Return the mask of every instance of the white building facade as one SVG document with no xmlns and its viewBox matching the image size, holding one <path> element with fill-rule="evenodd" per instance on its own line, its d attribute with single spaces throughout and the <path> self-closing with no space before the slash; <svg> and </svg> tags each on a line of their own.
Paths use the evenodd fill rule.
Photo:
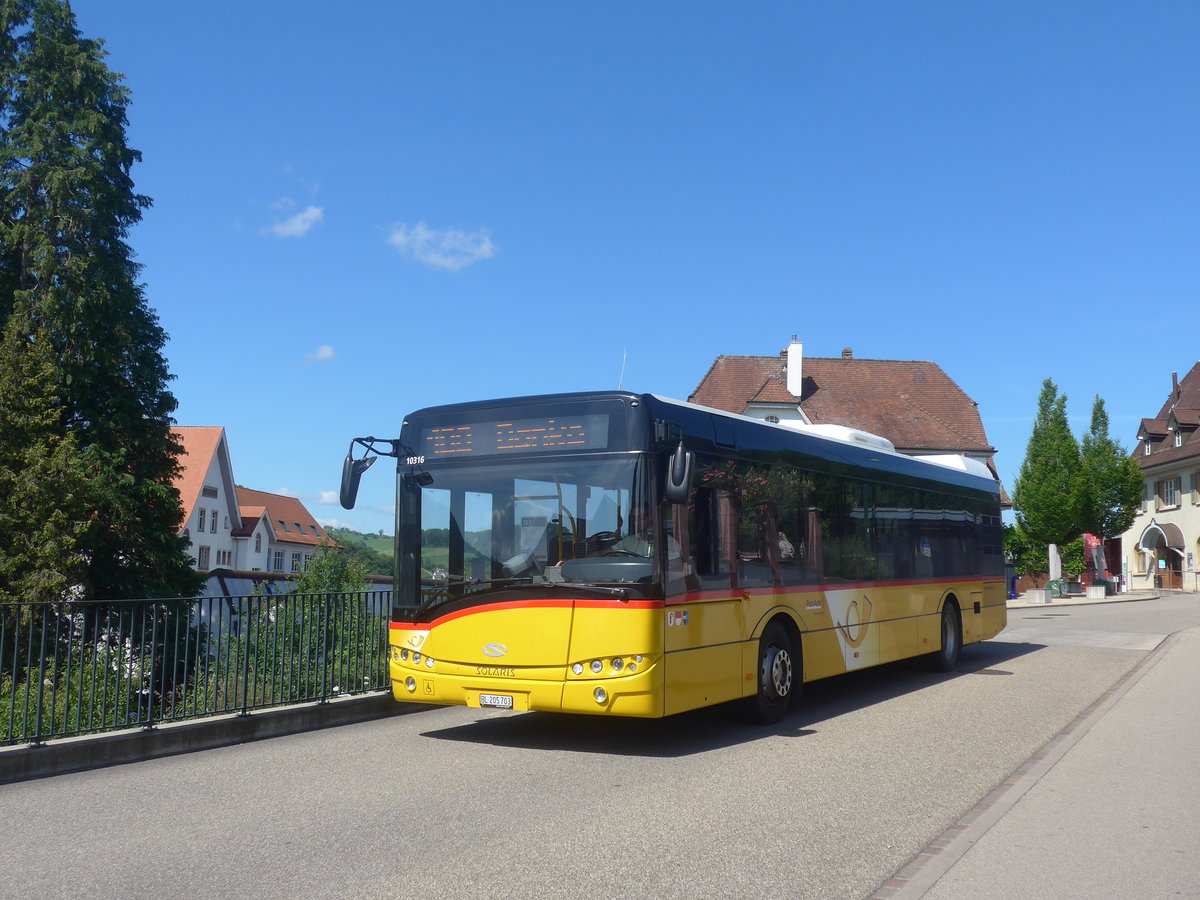
<svg viewBox="0 0 1200 900">
<path fill-rule="evenodd" d="M 1173 374 L 1171 391 L 1158 416 L 1152 419 L 1143 419 L 1137 435 L 1138 445 L 1135 452 L 1144 477 L 1144 495 L 1140 510 L 1129 530 L 1122 537 L 1122 567 L 1127 586 L 1132 589 L 1200 590 L 1200 430 L 1200 362 L 1181 380 Z"/>
<path fill-rule="evenodd" d="M 173 431 L 183 447 L 176 484 L 185 512 L 182 534 L 188 539 L 195 569 L 227 578 L 238 573 L 277 573 L 286 578 L 306 570 L 311 559 L 333 542 L 298 498 L 236 486 L 225 431 L 222 427 L 178 427 Z"/>
</svg>

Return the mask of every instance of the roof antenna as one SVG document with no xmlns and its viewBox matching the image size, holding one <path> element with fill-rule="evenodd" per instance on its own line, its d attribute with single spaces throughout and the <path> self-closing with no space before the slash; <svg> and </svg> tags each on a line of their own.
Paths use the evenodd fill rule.
<svg viewBox="0 0 1200 900">
<path fill-rule="evenodd" d="M 627 348 L 623 348 L 623 354 L 622 363 L 617 391 L 621 390 L 623 385 L 623 380 L 627 357 Z"/>
</svg>

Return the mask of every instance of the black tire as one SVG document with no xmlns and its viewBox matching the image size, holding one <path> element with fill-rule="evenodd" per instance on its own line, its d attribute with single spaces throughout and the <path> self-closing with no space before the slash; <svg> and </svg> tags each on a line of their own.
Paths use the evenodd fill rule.
<svg viewBox="0 0 1200 900">
<path fill-rule="evenodd" d="M 943 607 L 940 626 L 940 649 L 929 656 L 929 665 L 935 671 L 944 673 L 953 671 L 958 663 L 962 647 L 962 631 L 961 616 L 957 607 L 952 601 L 947 601 Z"/>
<path fill-rule="evenodd" d="M 777 622 L 771 622 L 760 637 L 757 670 L 757 693 L 746 701 L 747 712 L 753 721 L 763 724 L 774 724 L 782 719 L 799 690 L 802 670 L 799 664 L 799 657 L 786 630 Z"/>
</svg>

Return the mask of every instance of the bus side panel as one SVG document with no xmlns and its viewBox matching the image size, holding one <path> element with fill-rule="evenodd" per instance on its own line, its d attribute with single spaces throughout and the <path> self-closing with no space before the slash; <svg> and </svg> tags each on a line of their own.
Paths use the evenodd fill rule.
<svg viewBox="0 0 1200 900">
<path fill-rule="evenodd" d="M 739 598 L 703 600 L 668 606 L 664 613 L 665 665 L 665 714 L 669 715 L 742 697 L 742 640 L 744 621 L 743 601 Z"/>
<path fill-rule="evenodd" d="M 980 634 L 980 640 L 987 640 L 999 634 L 1007 625 L 1007 607 L 1006 586 L 1003 579 L 985 581 L 983 585 L 983 609 L 979 628 Z"/>
</svg>

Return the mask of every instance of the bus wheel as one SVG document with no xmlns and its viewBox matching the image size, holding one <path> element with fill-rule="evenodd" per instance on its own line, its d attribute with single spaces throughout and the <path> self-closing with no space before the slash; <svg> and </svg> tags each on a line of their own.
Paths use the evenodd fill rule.
<svg viewBox="0 0 1200 900">
<path fill-rule="evenodd" d="M 771 622 L 760 637 L 757 672 L 758 686 L 756 695 L 747 700 L 748 711 L 752 719 L 762 724 L 774 724 L 781 720 L 785 714 L 793 697 L 798 691 L 799 668 L 795 665 L 791 642 L 785 629 L 777 622 Z"/>
<path fill-rule="evenodd" d="M 962 647 L 962 633 L 961 620 L 958 608 L 952 601 L 947 601 L 943 606 L 940 629 L 941 643 L 940 649 L 929 656 L 930 666 L 935 672 L 951 672 L 958 662 Z"/>
</svg>

